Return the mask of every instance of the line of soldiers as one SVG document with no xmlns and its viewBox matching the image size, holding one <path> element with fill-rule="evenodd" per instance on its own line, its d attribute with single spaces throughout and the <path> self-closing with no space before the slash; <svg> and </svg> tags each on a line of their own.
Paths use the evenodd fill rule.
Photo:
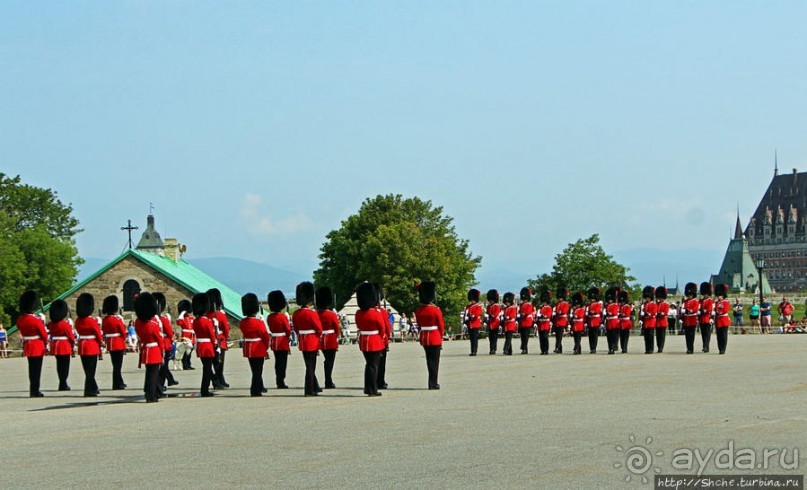
<svg viewBox="0 0 807 490">
<path fill-rule="evenodd" d="M 631 330 L 634 325 L 634 314 L 638 317 L 646 354 L 662 353 L 665 345 L 670 307 L 666 300 L 668 292 L 665 286 L 647 286 L 643 289 L 641 303 L 635 312 L 628 291 L 613 287 L 606 289 L 602 302 L 600 288 L 592 287 L 586 293 L 576 292 L 569 297 L 568 289 L 558 287 L 554 304 L 550 290 L 541 290 L 537 304 L 533 305 L 533 292 L 528 288 L 521 288 L 518 305 L 512 292 L 505 293 L 500 300 L 499 292 L 493 288 L 486 293 L 487 305 L 484 310 L 480 302 L 481 291 L 472 288 L 468 293 L 469 302 L 463 313 L 463 322 L 467 328 L 470 341 L 470 356 L 477 356 L 479 335 L 482 328 L 486 328 L 490 345 L 489 354 L 496 355 L 499 336 L 504 335 L 503 355 L 512 355 L 512 336 L 519 333 L 521 354 L 528 354 L 529 338 L 535 330 L 539 341 L 540 355 L 549 355 L 550 334 L 555 336 L 554 354 L 563 353 L 562 341 L 565 334 L 571 335 L 574 341 L 573 354 L 582 354 L 582 337 L 587 336 L 591 355 L 596 353 L 601 332 L 604 328 L 608 347 L 608 354 L 627 353 Z M 716 333 L 719 353 L 725 354 L 731 305 L 727 298 L 728 286 L 722 283 L 715 287 L 716 300 L 712 300 L 712 285 L 705 281 L 700 288 L 701 299 L 696 299 L 698 288 L 695 283 L 688 283 L 685 288 L 686 299 L 683 304 L 683 321 L 686 337 L 687 353 L 692 353 L 696 327 L 700 329 L 703 343 L 703 352 L 708 352 L 713 325 Z"/>
</svg>

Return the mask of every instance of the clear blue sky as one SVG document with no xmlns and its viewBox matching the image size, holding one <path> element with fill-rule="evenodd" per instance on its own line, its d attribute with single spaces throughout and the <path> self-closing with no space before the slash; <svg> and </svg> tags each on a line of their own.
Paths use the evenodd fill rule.
<svg viewBox="0 0 807 490">
<path fill-rule="evenodd" d="M 703 274 L 716 273 L 739 207 L 745 224 L 772 176 L 775 147 L 781 171 L 807 170 L 807 3 L 794 1 L 546 2 L 435 1 L 307 2 L 25 2 L 0 4 L 0 170 L 32 184 L 56 189 L 63 200 L 72 203 L 84 230 L 77 240 L 82 256 L 110 258 L 122 251 L 127 238 L 119 229 L 129 217 L 143 227 L 150 201 L 155 203 L 159 232 L 188 244 L 189 257 L 234 256 L 281 266 L 315 267 L 323 236 L 356 210 L 364 199 L 383 192 L 416 195 L 443 206 L 486 269 L 511 269 L 530 277 L 544 271 L 567 243 L 598 232 L 606 249 L 630 264 L 631 250 L 640 249 L 646 262 L 683 250 L 704 249 L 719 257 Z"/>
</svg>

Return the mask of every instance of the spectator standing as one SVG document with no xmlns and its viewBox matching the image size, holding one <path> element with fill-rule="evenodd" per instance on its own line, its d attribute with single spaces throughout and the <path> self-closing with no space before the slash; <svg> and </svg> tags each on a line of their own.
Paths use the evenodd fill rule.
<svg viewBox="0 0 807 490">
<path fill-rule="evenodd" d="M 751 304 L 749 308 L 749 319 L 752 326 L 759 326 L 760 324 L 759 318 L 760 314 L 760 306 L 757 304 L 755 299 L 753 299 Z"/>
<path fill-rule="evenodd" d="M 0 357 L 4 358 L 8 358 L 7 349 L 7 332 L 2 323 L 0 323 Z"/>
<path fill-rule="evenodd" d="M 760 319 L 761 333 L 764 334 L 766 333 L 766 326 L 769 330 L 771 326 L 771 303 L 764 296 L 762 302 L 760 306 Z"/>
<path fill-rule="evenodd" d="M 786 297 L 783 297 L 782 302 L 778 306 L 778 310 L 782 326 L 790 325 L 793 320 L 793 305 L 788 301 Z"/>
<path fill-rule="evenodd" d="M 738 328 L 743 328 L 743 314 L 744 306 L 740 299 L 741 298 L 736 298 L 733 306 L 734 324 L 735 328 L 740 327 Z"/>
</svg>

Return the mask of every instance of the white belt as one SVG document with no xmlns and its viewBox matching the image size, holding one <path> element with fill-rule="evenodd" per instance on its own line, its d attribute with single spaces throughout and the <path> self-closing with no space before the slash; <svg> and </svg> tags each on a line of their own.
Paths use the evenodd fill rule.
<svg viewBox="0 0 807 490">
<path fill-rule="evenodd" d="M 609 316 L 605 318 L 608 320 L 612 320 L 617 319 L 620 317 L 613 316 Z"/>
<path fill-rule="evenodd" d="M 726 317 L 730 315 L 727 313 L 723 314 L 719 314 L 716 316 L 722 317 Z"/>
<path fill-rule="evenodd" d="M 201 343 L 212 342 L 212 340 L 208 338 L 197 338 L 197 343 Z"/>
<path fill-rule="evenodd" d="M 96 337 L 92 335 L 80 335 L 79 338 L 79 340 L 89 340 L 96 339 Z"/>
<path fill-rule="evenodd" d="M 156 342 L 152 342 L 144 345 L 145 348 L 150 348 L 157 347 L 159 344 Z"/>
<path fill-rule="evenodd" d="M 592 318 L 598 317 L 602 316 L 599 314 L 596 314 L 592 315 L 587 315 Z"/>
<path fill-rule="evenodd" d="M 194 331 L 191 329 L 182 329 L 181 331 L 184 333 L 191 333 Z"/>
<path fill-rule="evenodd" d="M 246 338 L 242 340 L 245 342 L 254 342 L 259 341 L 262 339 L 258 338 Z"/>
<path fill-rule="evenodd" d="M 271 337 L 285 337 L 287 334 L 284 332 L 276 333 L 272 332 L 270 333 Z"/>
<path fill-rule="evenodd" d="M 302 335 L 314 334 L 317 332 L 314 330 L 301 330 L 297 332 L 299 333 L 297 334 Z"/>
<path fill-rule="evenodd" d="M 39 339 L 41 338 L 38 336 L 23 336 L 22 339 L 23 341 L 27 341 Z"/>
<path fill-rule="evenodd" d="M 436 326 L 424 326 L 420 327 L 421 332 L 422 331 L 433 331 L 438 329 L 438 327 Z M 512 322 L 514 320 L 508 320 Z"/>
<path fill-rule="evenodd" d="M 370 331 L 364 331 L 360 330 L 359 333 L 363 336 L 376 335 L 380 334 L 378 330 Z"/>
<path fill-rule="evenodd" d="M 60 340 L 69 340 L 69 338 L 65 336 L 58 336 L 56 337 L 51 337 L 51 340 L 55 340 L 53 341 Z"/>
<path fill-rule="evenodd" d="M 324 330 L 323 329 L 322 334 L 334 334 L 336 333 L 334 329 L 329 329 L 331 330 Z"/>
<path fill-rule="evenodd" d="M 119 333 L 113 333 L 111 334 L 105 334 L 105 338 L 108 338 L 119 337 L 122 335 Z"/>
</svg>

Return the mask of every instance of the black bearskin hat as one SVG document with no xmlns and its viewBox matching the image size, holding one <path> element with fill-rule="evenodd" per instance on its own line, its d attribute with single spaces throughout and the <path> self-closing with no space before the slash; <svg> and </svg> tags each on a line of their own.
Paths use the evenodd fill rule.
<svg viewBox="0 0 807 490">
<path fill-rule="evenodd" d="M 115 295 L 111 295 L 104 298 L 102 305 L 102 313 L 108 315 L 113 315 L 117 313 L 119 309 L 119 298 Z"/>
<path fill-rule="evenodd" d="M 503 302 L 506 304 L 511 305 L 514 303 L 514 299 L 515 299 L 514 293 L 510 292 L 508 292 L 504 294 L 503 298 Z"/>
<path fill-rule="evenodd" d="M 578 306 L 582 306 L 584 297 L 582 292 L 575 292 L 572 296 L 572 304 Z"/>
<path fill-rule="evenodd" d="M 667 288 L 663 286 L 658 286 L 655 290 L 655 295 L 656 299 L 666 299 L 668 294 Z"/>
<path fill-rule="evenodd" d="M 569 290 L 565 288 L 561 287 L 559 287 L 558 289 L 557 287 L 556 295 L 558 300 L 566 300 L 567 297 L 569 293 Z"/>
<path fill-rule="evenodd" d="M 320 309 L 330 309 L 333 305 L 333 293 L 330 287 L 325 286 L 317 289 L 315 293 L 316 306 Z"/>
<path fill-rule="evenodd" d="M 192 303 L 192 311 L 194 316 L 199 317 L 204 316 L 210 309 L 210 299 L 207 293 L 198 293 L 193 296 L 191 301 Z"/>
<path fill-rule="evenodd" d="M 727 296 L 728 290 L 728 285 L 724 284 L 717 284 L 715 287 L 715 294 L 716 296 L 720 296 L 724 298 Z"/>
<path fill-rule="evenodd" d="M 697 295 L 698 289 L 697 285 L 694 283 L 690 282 L 685 285 L 685 290 L 684 288 L 685 296 L 693 296 L 693 297 Z"/>
<path fill-rule="evenodd" d="M 529 301 L 532 296 L 532 290 L 526 287 L 523 287 L 520 291 L 520 299 L 525 301 Z"/>
<path fill-rule="evenodd" d="M 151 294 L 157 302 L 158 304 L 158 309 L 159 313 L 161 313 L 165 310 L 166 304 L 166 298 L 163 292 L 155 292 Z"/>
<path fill-rule="evenodd" d="M 259 312 L 260 306 L 258 298 L 254 293 L 246 293 L 241 299 L 241 303 L 242 311 L 243 315 L 248 316 L 255 316 Z"/>
<path fill-rule="evenodd" d="M 596 287 L 592 287 L 587 291 L 587 295 L 590 300 L 599 301 L 601 293 L 600 289 Z"/>
<path fill-rule="evenodd" d="M 712 287 L 711 283 L 707 282 L 702 282 L 700 285 L 700 293 L 701 295 L 710 296 L 712 295 Z"/>
<path fill-rule="evenodd" d="M 372 283 L 372 284 L 375 289 L 376 293 L 376 301 L 375 305 L 377 306 L 381 304 L 385 297 L 384 294 L 383 289 L 380 283 L 376 282 Z"/>
<path fill-rule="evenodd" d="M 497 290 L 493 289 L 492 289 L 487 292 L 487 300 L 495 303 L 499 301 L 499 294 Z"/>
<path fill-rule="evenodd" d="M 148 321 L 152 318 L 157 315 L 159 306 L 156 300 L 152 294 L 147 292 L 142 292 L 134 299 L 134 307 L 137 318 L 141 321 Z"/>
<path fill-rule="evenodd" d="M 366 310 L 375 306 L 377 302 L 377 293 L 375 287 L 370 282 L 362 282 L 356 289 L 356 294 L 358 307 L 362 310 Z"/>
<path fill-rule="evenodd" d="M 190 301 L 186 299 L 183 299 L 178 303 L 177 308 L 177 312 L 180 314 L 184 312 L 185 313 L 192 313 L 192 305 Z"/>
<path fill-rule="evenodd" d="M 618 288 L 610 287 L 606 289 L 606 291 L 604 296 L 606 301 L 610 301 L 615 302 L 617 298 L 618 290 L 619 292 Z"/>
<path fill-rule="evenodd" d="M 299 283 L 296 287 L 296 302 L 299 307 L 304 307 L 310 304 L 314 303 L 315 297 L 315 291 L 313 283 L 307 281 Z"/>
<path fill-rule="evenodd" d="M 285 296 L 282 291 L 278 290 L 274 290 L 269 293 L 267 297 L 267 301 L 270 311 L 277 313 L 281 311 L 286 307 L 287 303 Z"/>
<path fill-rule="evenodd" d="M 479 290 L 475 289 L 470 289 L 468 292 L 468 300 L 474 302 L 478 302 L 482 293 Z"/>
<path fill-rule="evenodd" d="M 49 315 L 52 322 L 58 322 L 64 320 L 67 316 L 69 311 L 67 303 L 64 300 L 58 299 L 52 302 L 49 309 Z"/>
<path fill-rule="evenodd" d="M 432 303 L 436 301 L 436 286 L 434 282 L 429 281 L 421 282 L 418 288 L 419 300 L 421 304 L 427 304 Z"/>
<path fill-rule="evenodd" d="M 219 310 L 224 307 L 221 293 L 219 289 L 215 288 L 210 288 L 207 292 L 210 302 L 209 306 L 210 310 Z"/>
<path fill-rule="evenodd" d="M 642 297 L 648 299 L 654 299 L 655 292 L 655 288 L 651 286 L 646 286 L 645 288 L 644 286 L 642 293 Z"/>
<path fill-rule="evenodd" d="M 19 307 L 20 313 L 33 313 L 37 309 L 39 300 L 36 292 L 32 290 L 27 290 L 21 294 L 19 302 Z"/>
<path fill-rule="evenodd" d="M 629 292 L 626 290 L 620 290 L 618 294 L 618 299 L 620 303 L 627 303 L 630 301 Z"/>
<path fill-rule="evenodd" d="M 545 289 L 540 292 L 540 299 L 541 303 L 548 303 L 551 301 L 552 295 L 550 291 Z"/>
<path fill-rule="evenodd" d="M 91 316 L 94 312 L 95 306 L 94 301 L 94 297 L 89 293 L 83 293 L 79 295 L 76 301 L 76 313 L 77 317 L 87 317 Z"/>
</svg>

